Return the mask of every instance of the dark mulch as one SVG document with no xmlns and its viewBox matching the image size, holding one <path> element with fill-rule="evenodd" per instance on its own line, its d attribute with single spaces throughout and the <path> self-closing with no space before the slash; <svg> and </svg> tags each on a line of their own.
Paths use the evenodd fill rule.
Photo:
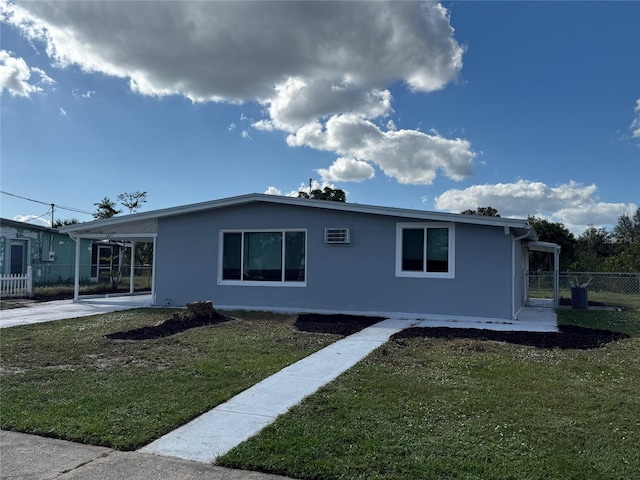
<svg viewBox="0 0 640 480">
<path fill-rule="evenodd" d="M 122 332 L 118 332 L 105 335 L 105 338 L 113 340 L 147 340 L 170 336 L 191 329 L 204 326 L 218 324 L 229 320 L 229 318 L 216 312 L 214 315 L 190 318 L 171 318 L 153 326 L 147 326 Z"/>
<path fill-rule="evenodd" d="M 344 336 L 348 336 L 383 320 L 383 317 L 358 316 L 338 314 L 334 315 L 310 314 L 300 314 L 294 325 L 299 331 L 336 334 Z"/>
<path fill-rule="evenodd" d="M 496 331 L 467 328 L 451 328 L 445 327 L 423 328 L 409 328 L 395 334 L 390 339 L 397 340 L 422 337 L 441 338 L 449 340 L 460 339 L 469 339 L 485 341 L 489 340 L 530 346 L 539 348 L 582 349 L 589 349 L 600 348 L 612 342 L 629 337 L 625 334 L 602 330 L 592 329 L 574 326 L 559 326 L 560 333 L 550 332 L 530 332 Z"/>
<path fill-rule="evenodd" d="M 448 340 L 463 339 L 504 342 L 541 348 L 580 349 L 589 349 L 600 348 L 612 342 L 629 337 L 625 334 L 608 331 L 572 326 L 559 326 L 559 332 L 535 332 L 497 331 L 469 328 L 429 327 L 415 327 L 406 329 L 392 336 L 391 340 L 398 341 L 403 339 L 424 337 L 443 338 Z M 385 319 L 382 317 L 377 317 L 346 315 L 300 314 L 294 325 L 299 331 L 336 334 L 346 337 Z M 214 314 L 189 318 L 171 318 L 153 326 L 143 327 L 127 331 L 108 334 L 106 338 L 116 340 L 147 340 L 169 336 L 194 328 L 221 323 L 230 319 L 216 312 Z"/>
</svg>

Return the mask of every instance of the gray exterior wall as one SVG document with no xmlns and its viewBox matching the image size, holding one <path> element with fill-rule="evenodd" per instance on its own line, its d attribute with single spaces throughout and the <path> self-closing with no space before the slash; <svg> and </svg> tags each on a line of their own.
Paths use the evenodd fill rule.
<svg viewBox="0 0 640 480">
<path fill-rule="evenodd" d="M 284 205 L 257 203 L 159 219 L 156 262 L 156 305 L 180 305 L 193 301 L 208 299 L 218 306 L 315 311 L 428 314 L 507 318 L 511 317 L 512 259 L 511 236 L 505 234 L 503 227 L 461 224 L 455 225 L 455 279 L 395 277 L 396 223 L 407 223 L 412 219 Z M 219 285 L 220 231 L 228 229 L 282 229 L 307 229 L 307 254 L 306 287 Z M 324 244 L 324 228 L 351 227 L 353 236 L 351 245 L 332 246 Z"/>
<path fill-rule="evenodd" d="M 515 263 L 514 261 L 515 269 L 514 298 L 514 313 L 517 313 L 521 308 L 525 306 L 525 291 L 524 282 L 529 280 L 525 276 L 526 263 L 525 262 L 528 252 L 523 242 L 518 242 L 515 246 Z"/>
</svg>

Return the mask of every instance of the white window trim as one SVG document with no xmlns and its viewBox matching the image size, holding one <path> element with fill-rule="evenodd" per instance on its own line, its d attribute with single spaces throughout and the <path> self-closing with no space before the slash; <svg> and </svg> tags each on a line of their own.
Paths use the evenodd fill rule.
<svg viewBox="0 0 640 480">
<path fill-rule="evenodd" d="M 277 287 L 306 287 L 308 274 L 307 265 L 307 255 L 308 251 L 307 234 L 307 229 L 299 228 L 289 228 L 285 229 L 227 229 L 219 231 L 218 273 L 218 285 Z M 265 281 L 227 280 L 223 279 L 223 266 L 224 233 L 257 233 L 282 233 L 283 237 L 282 246 L 283 271 L 284 270 L 285 248 L 285 244 L 284 237 L 286 232 L 303 232 L 305 235 L 305 253 L 304 257 L 305 271 L 305 281 Z M 241 256 L 244 256 L 244 235 L 242 235 L 242 243 Z"/>
<path fill-rule="evenodd" d="M 430 278 L 449 279 L 455 278 L 455 223 L 429 222 L 404 222 L 396 224 L 396 277 Z M 422 228 L 446 228 L 449 230 L 448 241 L 448 272 L 435 272 L 413 271 L 406 271 L 402 270 L 402 235 L 403 229 L 410 229 Z"/>
</svg>

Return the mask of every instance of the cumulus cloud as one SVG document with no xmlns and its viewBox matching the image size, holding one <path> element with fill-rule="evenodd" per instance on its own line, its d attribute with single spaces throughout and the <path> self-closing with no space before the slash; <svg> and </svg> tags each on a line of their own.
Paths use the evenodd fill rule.
<svg viewBox="0 0 640 480">
<path fill-rule="evenodd" d="M 390 85 L 400 83 L 413 92 L 430 92 L 441 89 L 456 78 L 462 67 L 463 48 L 454 38 L 447 10 L 435 2 L 103 2 L 59 2 L 6 4 L 0 13 L 4 20 L 20 29 L 30 39 L 43 41 L 48 55 L 60 66 L 76 65 L 85 70 L 127 79 L 133 91 L 149 96 L 182 95 L 196 102 L 257 102 L 263 106 L 265 117 L 252 122 L 253 128 L 269 131 L 277 130 L 287 132 L 289 146 L 305 146 L 330 151 L 355 163 L 363 173 L 377 166 L 386 174 L 403 183 L 431 184 L 438 171 L 456 180 L 472 174 L 471 161 L 475 155 L 468 141 L 424 134 L 416 130 L 398 130 L 391 121 L 384 132 L 372 122 L 393 112 Z M 346 179 L 335 164 L 324 170 L 335 179 Z"/>
<path fill-rule="evenodd" d="M 317 171 L 321 176 L 324 181 L 355 181 L 357 182 L 372 178 L 375 174 L 374 168 L 367 162 L 354 159 L 341 157 L 335 160 L 333 164 L 327 169 L 318 169 Z"/>
<path fill-rule="evenodd" d="M 0 92 L 7 91 L 13 96 L 29 97 L 33 93 L 38 93 L 44 91 L 40 85 L 50 85 L 56 83 L 42 70 L 35 67 L 30 68 L 23 58 L 13 56 L 12 53 L 5 50 L 0 50 Z M 39 78 L 34 80 L 32 74 Z"/>
<path fill-rule="evenodd" d="M 13 220 L 21 222 L 29 223 L 33 225 L 38 225 L 43 226 L 50 227 L 51 223 L 41 217 L 44 216 L 28 215 L 17 215 L 13 217 Z"/>
<path fill-rule="evenodd" d="M 352 114 L 332 116 L 324 126 L 319 122 L 308 124 L 287 137 L 287 143 L 292 146 L 309 146 L 316 149 L 332 151 L 356 160 L 372 162 L 378 165 L 387 176 L 395 177 L 401 184 L 431 184 L 439 170 L 452 179 L 459 180 L 472 174 L 472 163 L 475 153 L 471 150 L 469 141 L 458 139 L 447 139 L 438 134 L 427 134 L 414 130 L 388 130 L 384 131 L 372 122 Z M 346 180 L 335 175 L 334 180 Z"/>
<path fill-rule="evenodd" d="M 553 187 L 542 183 L 522 179 L 512 183 L 476 185 L 463 189 L 451 189 L 435 198 L 435 209 L 459 213 L 463 210 L 489 206 L 497 209 L 501 216 L 525 218 L 531 214 L 557 222 L 561 222 L 574 233 L 579 234 L 590 225 L 603 226 L 616 224 L 618 217 L 624 213 L 633 214 L 637 208 L 636 204 L 613 203 L 601 202 L 598 197 L 596 184 L 584 185 L 573 181 Z"/>
<path fill-rule="evenodd" d="M 269 186 L 265 191 L 264 193 L 266 194 L 273 195 L 282 195 L 282 191 L 279 189 L 273 186 Z"/>
</svg>

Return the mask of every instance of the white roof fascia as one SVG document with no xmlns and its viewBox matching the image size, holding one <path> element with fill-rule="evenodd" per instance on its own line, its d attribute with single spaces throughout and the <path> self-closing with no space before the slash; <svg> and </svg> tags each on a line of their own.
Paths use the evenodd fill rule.
<svg viewBox="0 0 640 480">
<path fill-rule="evenodd" d="M 531 241 L 527 243 L 527 247 L 532 251 L 545 252 L 552 253 L 556 252 L 560 252 L 561 246 L 557 244 L 549 242 L 537 241 Z"/>
<path fill-rule="evenodd" d="M 133 214 L 108 218 L 61 227 L 59 231 L 70 235 L 74 232 L 85 230 L 94 230 L 98 228 L 186 214 L 257 202 L 283 204 L 342 211 L 428 220 L 517 228 L 527 231 L 532 229 L 526 220 L 437 212 L 339 202 L 264 194 L 253 194 L 231 197 L 193 204 L 180 206 Z"/>
</svg>

